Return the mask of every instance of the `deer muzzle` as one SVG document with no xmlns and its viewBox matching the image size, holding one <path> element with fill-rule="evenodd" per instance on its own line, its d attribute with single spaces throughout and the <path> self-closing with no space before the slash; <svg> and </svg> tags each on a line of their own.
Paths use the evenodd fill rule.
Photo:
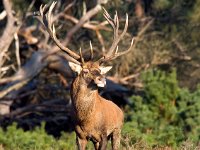
<svg viewBox="0 0 200 150">
<path fill-rule="evenodd" d="M 106 83 L 106 81 L 105 77 L 96 77 L 95 81 L 94 79 L 95 84 L 99 87 L 105 87 Z"/>
</svg>

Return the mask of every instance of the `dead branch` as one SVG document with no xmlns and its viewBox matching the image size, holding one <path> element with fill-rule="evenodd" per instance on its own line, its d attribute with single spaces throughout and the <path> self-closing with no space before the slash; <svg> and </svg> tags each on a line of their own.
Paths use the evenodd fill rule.
<svg viewBox="0 0 200 150">
<path fill-rule="evenodd" d="M 151 19 L 139 32 L 137 35 L 137 37 L 135 37 L 135 41 L 132 47 L 133 47 L 133 50 L 135 48 L 137 44 L 140 40 L 141 36 L 145 33 L 148 28 L 149 30 L 149 28 L 152 24 L 154 20 L 155 19 Z"/>
<path fill-rule="evenodd" d="M 43 57 L 45 56 L 44 53 L 39 52 L 35 52 L 37 53 L 34 53 L 28 62 L 22 67 L 21 67 L 15 75 L 12 76 L 14 77 L 9 77 L 5 79 L 1 79 L 0 82 L 7 83 L 9 83 L 2 89 L 4 90 L 0 91 L 0 100 L 1 98 L 3 103 L 8 101 L 3 99 L 2 98 L 7 95 L 9 99 L 9 97 L 17 97 L 20 91 L 19 89 L 23 87 L 25 85 L 33 78 L 39 73 L 40 73 L 42 69 L 46 66 L 47 66 L 47 63 L 42 61 Z M 6 105 L 0 106 L 3 107 L 4 111 L 1 110 L 0 113 L 1 115 L 10 113 L 10 106 L 12 105 L 13 101 L 12 99 L 10 102 L 9 100 L 9 105 L 4 106 Z M 8 82 L 11 81 L 13 82 Z"/>
<path fill-rule="evenodd" d="M 16 34 L 19 28 L 20 28 L 20 24 L 16 17 L 13 16 L 12 11 L 12 5 L 10 1 L 11 0 L 3 0 L 4 7 L 7 15 L 7 23 L 2 36 L 0 37 L 0 41 L 4 41 L 5 42 L 0 42 L 0 59 L 1 61 L 4 56 L 4 54 L 8 49 L 10 45 L 13 40 L 15 32 Z M 0 68 L 2 65 L 3 64 L 0 64 Z"/>
<path fill-rule="evenodd" d="M 106 21 L 102 21 L 104 22 L 94 24 L 91 22 L 85 22 L 82 26 L 82 27 L 92 30 L 96 31 L 97 30 L 101 30 L 110 31 L 112 30 L 104 25 L 106 25 L 109 23 Z M 71 21 L 76 24 L 80 21 L 79 20 L 72 16 L 63 14 L 63 17 L 66 19 Z"/>
<path fill-rule="evenodd" d="M 62 44 L 67 45 L 68 45 L 68 44 L 70 41 L 72 37 L 72 35 L 74 35 L 83 25 L 83 24 L 95 15 L 101 10 L 101 5 L 99 4 L 98 3 L 95 7 L 90 10 L 82 17 L 81 18 L 77 24 L 68 32 L 66 38 L 64 39 L 64 43 Z"/>
<path fill-rule="evenodd" d="M 0 84 L 5 83 L 7 83 L 11 81 L 13 82 L 20 81 L 30 78 L 32 76 L 33 76 L 39 72 L 40 72 L 40 70 L 44 68 L 42 67 L 47 65 L 47 63 L 43 62 L 42 61 L 43 57 L 47 54 L 45 53 L 39 52 L 35 52 L 27 63 L 17 71 L 17 73 L 12 77 L 7 78 L 3 79 L 0 79 Z"/>
<path fill-rule="evenodd" d="M 0 98 L 1 98 L 8 94 L 9 92 L 20 89 L 22 87 L 26 84 L 27 84 L 30 79 L 25 79 L 27 80 L 24 80 L 13 85 L 0 92 Z"/>
<path fill-rule="evenodd" d="M 51 51 L 43 51 L 45 52 L 37 51 L 39 52 L 34 52 L 33 54 L 27 63 L 18 70 L 16 74 L 11 77 L 0 79 L 0 84 L 4 84 L 8 83 L 2 91 L 0 91 L 0 99 L 2 98 L 10 92 L 14 90 L 17 90 L 28 83 L 28 81 L 29 81 L 41 72 L 45 67 L 49 66 L 49 68 L 57 71 L 64 75 L 66 77 L 73 77 L 73 74 L 70 69 L 68 65 L 68 62 L 62 57 L 62 53 L 61 55 L 49 55 L 44 61 L 44 57 L 50 53 Z"/>
<path fill-rule="evenodd" d="M 178 49 L 180 54 L 179 53 L 178 57 L 174 57 L 180 60 L 183 60 L 188 61 L 192 59 L 191 56 L 187 55 L 186 53 L 186 49 L 178 40 L 174 38 L 172 41 Z"/>
<path fill-rule="evenodd" d="M 62 100 L 49 100 L 51 101 L 46 101 L 40 104 L 34 104 L 26 106 L 22 108 L 19 108 L 13 111 L 9 114 L 8 113 L 7 117 L 12 117 L 10 118 L 18 116 L 23 117 L 21 116 L 28 115 L 29 113 L 38 112 L 51 112 L 53 111 L 54 113 L 59 112 L 69 113 L 70 111 L 70 105 L 66 106 L 56 104 L 54 103 L 58 102 Z"/>
<path fill-rule="evenodd" d="M 126 85 L 130 84 L 129 81 L 129 80 L 137 78 L 139 75 L 139 73 L 134 73 L 136 74 L 132 74 L 125 77 L 121 78 L 117 76 L 108 76 L 107 78 L 113 81 L 114 83 Z"/>
<path fill-rule="evenodd" d="M 3 97 L 2 99 L 8 101 L 12 101 L 17 99 L 21 99 L 27 96 L 28 96 L 32 95 L 36 93 L 36 90 L 31 90 L 29 91 L 28 91 L 22 94 L 18 95 L 17 94 L 15 98 L 14 96 L 12 97 Z M 0 98 L 0 103 L 2 103 L 2 102 Z"/>
<path fill-rule="evenodd" d="M 110 31 L 112 30 L 104 25 L 106 25 L 109 23 L 106 21 L 104 21 L 102 22 L 98 24 L 99 23 L 95 24 L 90 23 L 92 22 L 87 22 L 83 24 L 83 27 L 87 29 L 94 30 L 96 33 L 98 39 L 102 47 L 102 51 L 104 52 L 105 51 L 105 47 L 104 40 L 100 32 L 100 30 Z M 64 15 L 63 16 L 64 18 L 69 20 L 76 24 L 80 21 L 79 20 L 71 16 L 67 15 L 62 14 Z"/>
<path fill-rule="evenodd" d="M 13 40 L 14 36 L 18 31 L 21 25 L 21 24 L 13 14 L 12 6 L 12 2 L 11 4 L 10 0 L 3 0 L 4 10 L 5 8 L 7 19 L 7 23 L 3 33 L 1 37 L 0 38 L 0 61 L 0 76 L 3 76 L 1 72 L 3 66 L 6 61 L 5 57 L 6 58 L 9 58 L 6 53 L 7 52 L 9 47 Z M 0 112 L 1 114 L 5 114 L 9 112 L 9 106 L 1 105 L 0 106 L 1 107 Z M 18 85 L 17 85 L 12 89 L 12 88 L 8 88 L 7 90 L 0 92 L 0 96 L 4 96 L 8 91 L 10 91 L 16 88 L 16 86 L 20 86 Z M 10 105 L 13 103 L 7 101 L 8 105 Z"/>
<path fill-rule="evenodd" d="M 62 15 L 63 17 L 63 13 L 64 14 L 72 7 L 73 7 L 76 1 L 75 0 L 69 4 L 65 7 L 63 11 L 54 16 L 53 21 L 53 22 L 60 18 Z"/>
</svg>

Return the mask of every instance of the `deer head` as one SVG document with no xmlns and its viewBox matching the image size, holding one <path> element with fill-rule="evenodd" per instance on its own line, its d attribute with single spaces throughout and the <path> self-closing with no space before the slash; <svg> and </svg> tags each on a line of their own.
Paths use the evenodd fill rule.
<svg viewBox="0 0 200 150">
<path fill-rule="evenodd" d="M 125 27 L 124 27 L 123 31 L 119 36 L 119 21 L 118 16 L 116 11 L 114 18 L 114 19 L 109 15 L 107 11 L 103 8 L 104 12 L 104 14 L 103 14 L 105 18 L 109 23 L 112 27 L 114 33 L 113 42 L 106 54 L 98 60 L 97 61 L 93 61 L 93 52 L 92 45 L 90 42 L 91 52 L 90 50 L 91 55 L 90 60 L 86 62 L 84 60 L 81 49 L 80 50 L 79 55 L 63 45 L 61 43 L 57 38 L 55 28 L 52 20 L 52 11 L 56 4 L 56 2 L 53 2 L 50 7 L 48 11 L 46 11 L 46 5 L 40 7 L 40 16 L 39 18 L 41 22 L 44 26 L 54 42 L 60 49 L 66 52 L 67 58 L 69 62 L 69 66 L 70 66 L 72 70 L 78 74 L 78 76 L 83 78 L 86 84 L 94 84 L 100 87 L 104 87 L 106 85 L 105 74 L 113 67 L 111 66 L 104 66 L 103 64 L 129 52 L 130 52 L 131 49 L 133 44 L 133 39 L 130 46 L 127 50 L 120 52 L 118 52 L 118 44 L 122 38 L 123 38 L 126 33 L 128 26 L 128 15 L 126 15 Z"/>
<path fill-rule="evenodd" d="M 94 62 L 88 61 L 90 62 L 87 62 L 81 65 L 76 64 L 72 62 L 69 62 L 69 65 L 73 71 L 75 71 L 78 75 L 79 76 L 84 79 L 85 83 L 88 85 L 92 85 L 94 84 L 98 86 L 99 87 L 104 87 L 106 84 L 105 74 L 113 67 L 111 66 L 106 66 L 108 67 L 102 66 L 100 66 L 99 63 L 95 62 Z"/>
</svg>

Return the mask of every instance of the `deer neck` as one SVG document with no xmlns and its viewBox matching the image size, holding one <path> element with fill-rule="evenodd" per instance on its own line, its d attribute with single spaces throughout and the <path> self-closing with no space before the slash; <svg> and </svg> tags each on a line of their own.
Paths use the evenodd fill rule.
<svg viewBox="0 0 200 150">
<path fill-rule="evenodd" d="M 93 111 L 95 106 L 98 99 L 98 91 L 97 87 L 93 86 L 87 84 L 84 79 L 80 76 L 79 76 L 73 81 L 72 85 L 71 94 L 72 102 L 76 115 L 76 116 L 79 121 L 83 121 L 88 119 L 87 118 L 91 115 Z"/>
</svg>

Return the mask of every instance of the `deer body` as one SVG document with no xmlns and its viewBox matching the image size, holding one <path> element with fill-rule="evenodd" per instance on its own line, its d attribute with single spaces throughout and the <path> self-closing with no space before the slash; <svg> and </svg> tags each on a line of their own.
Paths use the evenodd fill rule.
<svg viewBox="0 0 200 150">
<path fill-rule="evenodd" d="M 119 148 L 120 140 L 120 136 L 121 128 L 123 124 L 123 113 L 119 107 L 112 102 L 103 98 L 98 94 L 98 90 L 96 86 L 91 83 L 87 84 L 81 74 L 73 81 L 71 92 L 72 102 L 76 118 L 75 128 L 77 136 L 77 142 L 79 149 L 85 149 L 88 140 L 90 140 L 94 143 L 95 147 L 95 149 L 106 149 L 107 139 L 110 138 L 112 139 L 112 145 L 113 149 L 117 149 Z"/>
<path fill-rule="evenodd" d="M 53 2 L 50 7 L 48 11 L 46 11 L 48 5 L 40 6 L 40 15 L 39 19 L 46 29 L 50 36 L 58 47 L 66 53 L 66 58 L 69 62 L 69 65 L 72 70 L 78 74 L 73 82 L 71 90 L 71 96 L 75 119 L 75 127 L 77 144 L 79 150 L 85 150 L 86 146 L 88 140 L 91 140 L 94 144 L 96 150 L 106 150 L 107 140 L 111 138 L 112 149 L 115 150 L 119 149 L 120 143 L 120 134 L 123 123 L 124 118 L 123 113 L 119 107 L 112 102 L 101 97 L 98 93 L 98 87 L 103 87 L 106 85 L 105 74 L 113 67 L 111 66 L 104 67 L 103 64 L 116 58 L 129 52 L 133 45 L 133 39 L 130 46 L 126 51 L 118 52 L 118 45 L 119 41 L 123 38 L 126 33 L 128 26 L 128 15 L 126 15 L 125 27 L 119 36 L 119 21 L 117 11 L 113 19 L 104 8 L 104 16 L 113 29 L 114 34 L 113 38 L 113 42 L 107 53 L 105 53 L 103 57 L 96 61 L 93 61 L 93 51 L 92 44 L 90 44 L 91 51 L 91 56 L 89 61 L 85 62 L 80 48 L 80 53 L 79 55 L 63 45 L 56 36 L 56 32 L 55 28 L 53 24 L 52 11 L 56 4 L 56 2 Z"/>
</svg>

